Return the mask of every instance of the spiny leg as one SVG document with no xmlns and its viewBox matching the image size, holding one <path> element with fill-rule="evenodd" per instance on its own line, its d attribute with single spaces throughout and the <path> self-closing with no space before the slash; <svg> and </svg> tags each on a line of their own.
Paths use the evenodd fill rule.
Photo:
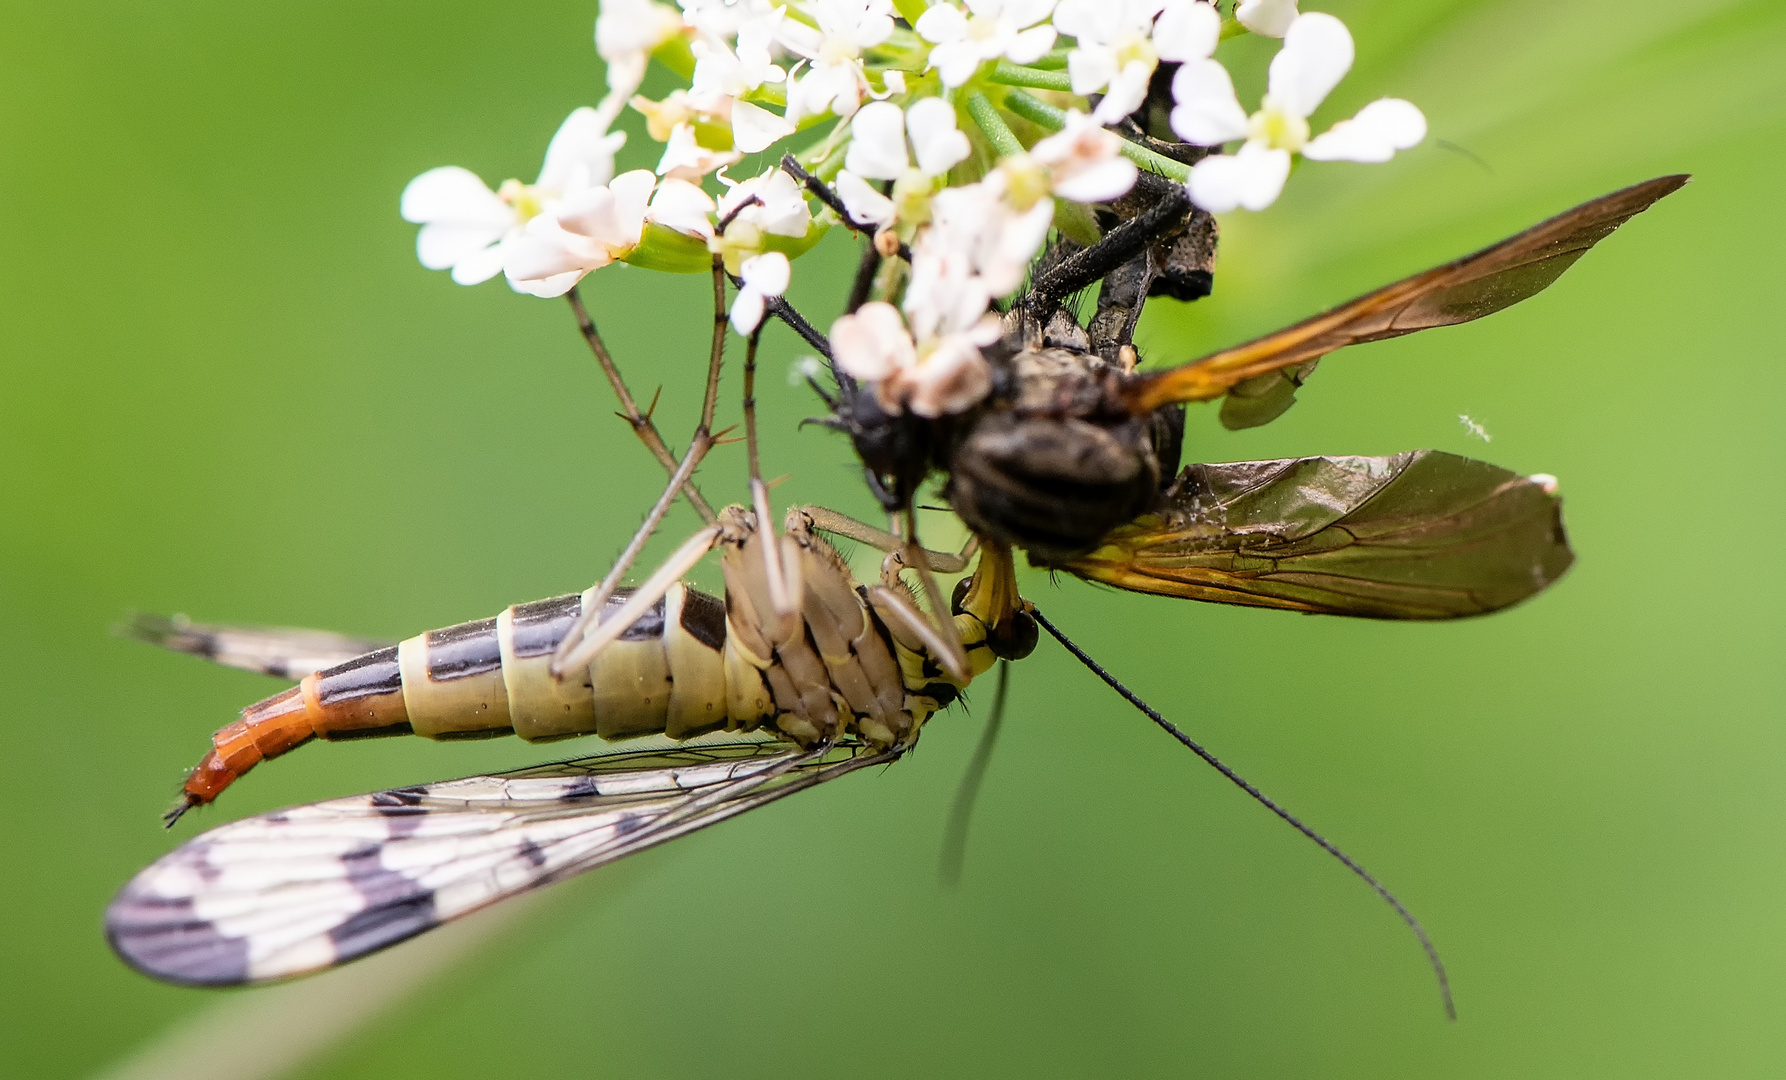
<svg viewBox="0 0 1786 1080">
<path fill-rule="evenodd" d="M 762 328 L 760 322 L 748 338 L 743 380 L 743 411 L 751 498 L 758 520 L 758 528 L 767 532 L 772 528 L 767 486 L 761 474 L 754 392 L 757 354 Z M 777 615 L 783 618 L 790 617 L 798 608 L 799 604 L 779 555 L 779 543 L 770 542 L 762 545 L 770 601 Z"/>
<path fill-rule="evenodd" d="M 814 505 L 807 505 L 796 508 L 810 518 L 815 529 L 862 543 L 884 553 L 903 551 L 907 545 L 898 536 L 827 508 Z M 925 560 L 934 572 L 946 574 L 958 574 L 966 569 L 972 556 L 979 549 L 980 541 L 978 535 L 971 535 L 959 554 L 952 554 L 921 548 Z"/>
<path fill-rule="evenodd" d="M 1022 301 L 1028 315 L 1039 325 L 1045 325 L 1050 314 L 1065 298 L 1085 288 L 1124 263 L 1156 240 L 1172 220 L 1193 210 L 1185 189 L 1178 184 L 1162 184 L 1155 205 L 1112 229 L 1099 241 L 1072 254 L 1040 275 Z"/>
<path fill-rule="evenodd" d="M 940 638 L 941 648 L 936 658 L 951 675 L 965 682 L 971 678 L 965 649 L 953 620 L 946 608 L 946 599 L 935 579 L 918 537 L 915 510 L 909 504 L 892 519 L 900 529 L 901 549 L 894 554 L 907 566 L 915 570 L 933 609 L 929 617 Z"/>
<path fill-rule="evenodd" d="M 952 804 L 939 863 L 939 876 L 945 887 L 954 888 L 959 884 L 965 862 L 966 846 L 973 809 L 1003 722 L 1007 697 L 1010 665 L 1009 660 L 1001 660 L 992 706 L 986 726 L 979 739 Z"/>
<path fill-rule="evenodd" d="M 577 321 L 580 330 L 617 396 L 623 410 L 623 416 L 644 444 L 673 477 L 680 465 L 663 440 L 649 413 L 641 411 L 622 378 L 614 361 L 574 286 L 566 295 Z M 713 524 L 717 519 L 716 514 L 693 484 L 684 484 L 682 493 L 706 524 Z"/>
<path fill-rule="evenodd" d="M 590 664 L 601 650 L 628 630 L 713 548 L 721 533 L 720 527 L 715 525 L 703 528 L 682 545 L 642 584 L 630 595 L 620 609 L 603 620 L 584 636 L 575 625 L 553 657 L 551 669 L 555 675 Z M 585 601 L 585 614 L 603 609 L 591 606 Z M 590 619 L 582 618 L 578 624 L 586 627 Z"/>
<path fill-rule="evenodd" d="M 679 493 L 687 490 L 692 473 L 713 445 L 712 424 L 716 407 L 726 324 L 725 293 L 725 272 L 720 256 L 715 254 L 712 265 L 715 315 L 708 373 L 701 416 L 686 454 L 673 471 L 665 490 L 608 573 L 594 589 L 578 618 L 560 644 L 553 658 L 551 669 L 556 676 L 576 665 L 569 659 L 585 650 L 578 647 L 584 634 L 605 609 L 607 601 L 653 534 Z M 708 508 L 705 516 L 711 532 L 717 519 Z M 617 636 L 627 627 L 621 626 L 612 636 Z"/>
</svg>

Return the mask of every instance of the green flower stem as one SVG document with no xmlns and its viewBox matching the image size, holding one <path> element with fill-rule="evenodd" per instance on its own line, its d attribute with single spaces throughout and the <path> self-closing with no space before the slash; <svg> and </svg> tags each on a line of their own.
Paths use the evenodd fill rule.
<svg viewBox="0 0 1786 1080">
<path fill-rule="evenodd" d="M 1004 104 L 1010 112 L 1051 131 L 1058 131 L 1065 127 L 1065 113 L 1017 89 L 1007 95 Z M 1162 156 L 1125 139 L 1120 147 L 1123 155 L 1141 167 L 1182 183 L 1188 181 L 1191 167 Z"/>
<path fill-rule="evenodd" d="M 997 84 L 1057 91 L 1071 91 L 1070 78 L 1065 71 L 1047 71 L 1000 61 L 988 77 L 988 81 Z"/>
<path fill-rule="evenodd" d="M 1068 55 L 1071 50 L 1064 48 L 1056 48 L 1029 66 L 1043 70 L 1065 70 L 1068 64 Z"/>
<path fill-rule="evenodd" d="M 968 97 L 966 103 L 967 111 L 1000 157 L 1012 156 L 1024 153 L 1025 149 L 985 94 L 977 92 Z M 1063 124 L 1064 120 L 1055 124 L 1056 131 Z M 1037 100 L 1036 105 L 1043 105 Z"/>
</svg>

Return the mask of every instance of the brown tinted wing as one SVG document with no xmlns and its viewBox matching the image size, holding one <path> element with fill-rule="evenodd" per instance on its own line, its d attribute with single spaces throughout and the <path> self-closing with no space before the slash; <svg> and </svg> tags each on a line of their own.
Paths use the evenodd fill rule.
<svg viewBox="0 0 1786 1080">
<path fill-rule="evenodd" d="M 1165 508 L 1112 532 L 1105 545 L 1065 567 L 1079 576 L 1130 590 L 1221 603 L 1384 619 L 1447 619 L 1487 613 L 1518 603 L 1556 581 L 1573 561 L 1549 478 L 1529 479 L 1487 463 L 1425 449 L 1387 457 L 1318 457 L 1190 466 L 1181 476 Z"/>
<path fill-rule="evenodd" d="M 1386 339 L 1424 329 L 1471 321 L 1511 305 L 1544 289 L 1586 251 L 1634 215 L 1687 183 L 1687 175 L 1661 177 L 1593 200 L 1479 252 L 1392 284 L 1286 329 L 1180 367 L 1138 377 L 1125 388 L 1125 403 L 1138 414 L 1169 404 L 1218 398 L 1244 380 L 1254 380 L 1285 368 L 1304 365 L 1345 346 Z M 1263 418 L 1267 421 L 1284 410 L 1279 408 Z"/>
</svg>

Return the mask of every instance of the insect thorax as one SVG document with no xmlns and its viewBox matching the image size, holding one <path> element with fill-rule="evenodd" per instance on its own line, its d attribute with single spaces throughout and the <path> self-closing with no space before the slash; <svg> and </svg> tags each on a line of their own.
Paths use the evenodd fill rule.
<svg viewBox="0 0 1786 1080">
<path fill-rule="evenodd" d="M 949 475 L 945 493 L 955 511 L 979 534 L 1026 550 L 1033 564 L 1058 564 L 1092 549 L 1113 529 L 1152 509 L 1178 464 L 1184 413 L 1174 406 L 1139 418 L 1112 406 L 1109 389 L 1121 375 L 1115 366 L 1085 349 L 1044 345 L 995 360 L 995 391 L 986 404 L 953 429 L 940 463 Z"/>
</svg>

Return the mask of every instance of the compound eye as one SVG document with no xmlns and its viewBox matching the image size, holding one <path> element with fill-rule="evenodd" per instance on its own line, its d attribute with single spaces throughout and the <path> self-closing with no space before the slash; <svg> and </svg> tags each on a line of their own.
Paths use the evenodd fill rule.
<svg viewBox="0 0 1786 1080">
<path fill-rule="evenodd" d="M 1039 628 L 1034 618 L 1028 612 L 1019 610 L 991 630 L 988 640 L 988 647 L 996 657 L 1005 660 L 1021 660 L 1031 654 L 1037 646 L 1039 638 Z"/>
</svg>

